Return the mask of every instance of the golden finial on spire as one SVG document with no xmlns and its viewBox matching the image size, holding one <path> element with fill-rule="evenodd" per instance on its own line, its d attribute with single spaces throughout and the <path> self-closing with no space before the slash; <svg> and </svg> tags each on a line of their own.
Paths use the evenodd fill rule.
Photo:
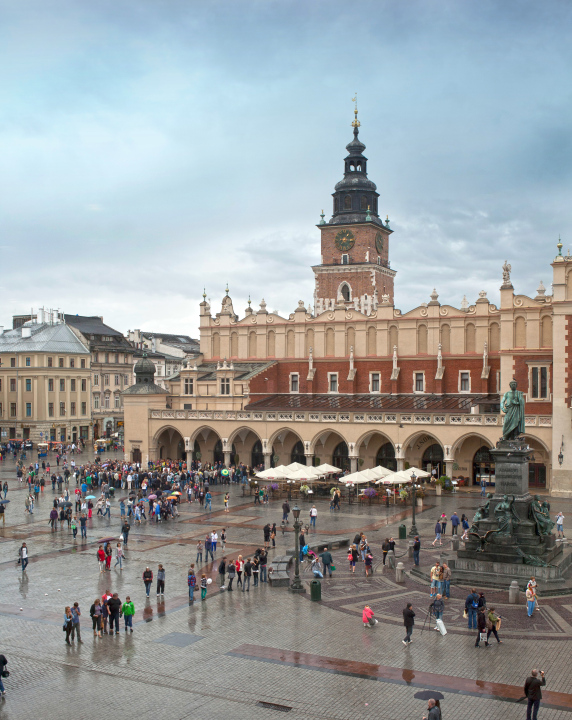
<svg viewBox="0 0 572 720">
<path fill-rule="evenodd" d="M 353 122 L 352 123 L 352 127 L 356 128 L 360 127 L 360 123 L 358 119 L 357 118 L 358 114 L 357 101 L 357 92 L 356 90 L 355 97 L 351 99 L 353 100 L 351 101 L 355 103 L 354 114 L 355 117 Z"/>
</svg>

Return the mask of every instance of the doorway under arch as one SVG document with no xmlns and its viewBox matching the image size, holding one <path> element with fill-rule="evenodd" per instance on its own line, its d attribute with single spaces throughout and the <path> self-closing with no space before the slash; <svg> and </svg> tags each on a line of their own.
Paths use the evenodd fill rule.
<svg viewBox="0 0 572 720">
<path fill-rule="evenodd" d="M 387 442 L 378 449 L 375 462 L 376 466 L 382 466 L 394 472 L 397 472 L 397 462 L 395 456 L 395 450 L 393 444 L 389 442 Z"/>
<path fill-rule="evenodd" d="M 332 459 L 332 464 L 337 467 L 345 471 L 350 469 L 349 451 L 346 442 L 342 441 L 334 448 Z"/>
<path fill-rule="evenodd" d="M 494 460 L 489 451 L 491 449 L 486 446 L 481 446 L 476 452 L 473 459 L 473 485 L 480 485 L 482 478 L 489 484 L 494 484 L 495 468 Z"/>
<path fill-rule="evenodd" d="M 296 462 L 300 464 L 306 465 L 306 457 L 304 454 L 304 446 L 303 441 L 299 440 L 292 449 L 290 458 L 291 463 Z"/>
<path fill-rule="evenodd" d="M 443 460 L 444 458 L 443 449 L 440 444 L 434 443 L 425 450 L 422 460 L 422 469 L 432 474 L 432 477 L 440 477 L 443 473 Z M 431 471 L 436 470 L 436 475 Z"/>
<path fill-rule="evenodd" d="M 213 459 L 215 463 L 220 462 L 224 464 L 224 455 L 222 443 L 222 439 L 218 439 L 214 446 L 213 455 Z M 230 457 L 231 464 L 238 464 L 239 460 L 236 451 L 235 445 L 233 443 L 231 453 L 231 459 Z"/>
<path fill-rule="evenodd" d="M 165 428 L 160 434 L 157 440 L 157 444 L 159 452 L 159 459 L 166 459 L 177 460 L 186 459 L 185 444 L 182 436 L 178 431 L 173 428 Z"/>
<path fill-rule="evenodd" d="M 251 455 L 251 467 L 254 468 L 260 465 L 264 465 L 264 457 L 261 440 L 257 440 L 254 444 L 252 448 Z"/>
</svg>

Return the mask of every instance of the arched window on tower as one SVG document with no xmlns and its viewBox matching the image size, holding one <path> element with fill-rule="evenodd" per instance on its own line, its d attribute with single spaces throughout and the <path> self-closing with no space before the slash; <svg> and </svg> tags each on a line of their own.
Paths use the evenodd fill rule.
<svg viewBox="0 0 572 720">
<path fill-rule="evenodd" d="M 334 212 L 338 212 L 339 206 L 339 202 L 338 197 L 335 197 L 334 200 Z"/>
<path fill-rule="evenodd" d="M 368 208 L 368 198 L 365 196 L 361 196 L 361 209 L 363 210 L 367 210 Z"/>
<path fill-rule="evenodd" d="M 346 283 L 343 283 L 340 289 L 341 294 L 344 301 L 347 302 L 351 301 L 351 290 L 350 286 Z"/>
<path fill-rule="evenodd" d="M 344 209 L 349 210 L 353 209 L 352 208 L 352 200 L 350 195 L 346 195 L 344 201 Z"/>
</svg>

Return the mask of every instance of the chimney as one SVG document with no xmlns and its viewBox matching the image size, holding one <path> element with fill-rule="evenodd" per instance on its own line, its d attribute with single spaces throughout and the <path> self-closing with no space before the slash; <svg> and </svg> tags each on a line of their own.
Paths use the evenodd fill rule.
<svg viewBox="0 0 572 720">
<path fill-rule="evenodd" d="M 21 337 L 24 338 L 30 338 L 31 336 L 31 328 L 29 327 L 23 326 L 22 329 Z"/>
</svg>

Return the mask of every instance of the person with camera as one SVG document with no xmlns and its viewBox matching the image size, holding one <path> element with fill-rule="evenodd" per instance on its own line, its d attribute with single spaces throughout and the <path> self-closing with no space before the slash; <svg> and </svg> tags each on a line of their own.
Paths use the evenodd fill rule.
<svg viewBox="0 0 572 720">
<path fill-rule="evenodd" d="M 435 599 L 430 605 L 430 613 L 434 615 L 435 621 L 441 620 L 442 621 L 444 609 L 444 602 L 441 594 L 437 594 Z M 437 624 L 434 629 L 440 631 Z"/>
<path fill-rule="evenodd" d="M 546 685 L 545 675 L 544 671 L 540 671 L 541 678 L 538 677 L 539 672 L 536 668 L 531 670 L 531 676 L 526 681 L 524 687 L 524 693 L 528 700 L 527 711 L 527 720 L 537 720 L 538 711 L 542 694 L 541 687 Z"/>
</svg>

